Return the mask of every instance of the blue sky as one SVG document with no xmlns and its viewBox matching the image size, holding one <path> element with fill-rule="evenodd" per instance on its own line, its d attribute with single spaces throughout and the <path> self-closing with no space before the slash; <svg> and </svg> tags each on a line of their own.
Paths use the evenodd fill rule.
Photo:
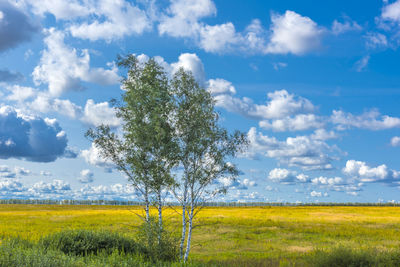
<svg viewBox="0 0 400 267">
<path fill-rule="evenodd" d="M 120 79 L 124 72 L 115 66 L 116 55 L 134 53 L 143 61 L 154 56 L 170 76 L 180 67 L 192 71 L 199 83 L 213 94 L 224 126 L 230 130 L 239 129 L 247 134 L 250 141 L 249 149 L 233 160 L 243 172 L 236 183 L 221 178 L 217 183 L 230 187 L 229 193 L 217 200 L 228 201 L 346 202 L 398 202 L 400 186 L 400 67 L 400 1 L 364 1 L 361 7 L 359 1 L 248 1 L 176 0 L 164 1 L 136 0 L 95 1 L 85 0 L 0 0 L 0 198 L 103 199 L 136 199 L 135 193 L 124 177 L 114 170 L 112 164 L 101 158 L 96 149 L 83 135 L 88 129 L 107 122 L 118 132 L 120 125 L 107 101 L 121 96 Z"/>
</svg>

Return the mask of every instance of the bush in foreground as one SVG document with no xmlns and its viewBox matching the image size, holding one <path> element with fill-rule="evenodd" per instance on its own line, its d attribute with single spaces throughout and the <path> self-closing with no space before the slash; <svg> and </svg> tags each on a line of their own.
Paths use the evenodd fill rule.
<svg viewBox="0 0 400 267">
<path fill-rule="evenodd" d="M 170 261 L 170 262 L 178 260 L 179 255 L 179 239 L 170 232 L 164 228 L 160 229 L 157 218 L 150 216 L 148 222 L 143 223 L 139 226 L 138 231 L 136 235 L 137 242 L 142 246 L 146 252 L 146 256 L 150 259 L 155 260 Z"/>
<path fill-rule="evenodd" d="M 58 250 L 69 255 L 78 255 L 83 256 L 85 255 L 102 253 L 109 254 L 113 253 L 114 251 L 128 253 L 145 254 L 144 248 L 133 240 L 116 233 L 108 231 L 71 230 L 64 231 L 49 235 L 42 238 L 38 243 L 46 249 Z"/>
<path fill-rule="evenodd" d="M 394 267 L 400 266 L 400 251 L 390 251 L 385 252 L 373 250 L 360 250 L 342 247 L 336 248 L 329 252 L 323 251 L 316 251 L 311 260 L 312 266 L 321 267 L 362 267 L 377 266 Z"/>
</svg>

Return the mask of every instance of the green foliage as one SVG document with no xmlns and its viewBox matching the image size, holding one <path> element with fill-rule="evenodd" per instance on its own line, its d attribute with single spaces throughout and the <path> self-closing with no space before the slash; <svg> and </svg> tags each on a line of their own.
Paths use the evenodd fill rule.
<svg viewBox="0 0 400 267">
<path fill-rule="evenodd" d="M 141 255 L 133 254 L 129 254 L 115 250 L 111 253 L 107 253 L 103 251 L 97 254 L 91 254 L 83 256 L 71 255 L 66 254 L 59 250 L 47 249 L 43 247 L 40 243 L 35 243 L 17 238 L 3 241 L 0 246 L 0 267 L 70 267 L 97 267 L 101 266 L 120 267 L 129 267 L 133 266 L 142 267 L 177 267 L 182 265 L 178 262 L 150 261 Z M 199 267 L 204 266 L 204 264 L 195 262 L 184 265 L 187 267 Z"/>
<path fill-rule="evenodd" d="M 146 252 L 146 257 L 151 260 L 156 261 L 162 260 L 163 261 L 169 261 L 169 262 L 177 260 L 179 252 L 178 247 L 178 239 L 170 232 L 164 228 L 160 228 L 156 217 L 150 216 L 148 221 L 141 224 L 138 229 L 137 236 L 137 242 L 142 246 L 143 246 Z"/>
<path fill-rule="evenodd" d="M 312 266 L 321 267 L 359 267 L 380 266 L 384 266 L 388 267 L 393 266 L 400 266 L 400 252 L 398 251 L 385 252 L 372 250 L 360 250 L 343 247 L 339 247 L 328 252 L 320 251 L 316 251 L 312 258 L 311 263 Z"/>
<path fill-rule="evenodd" d="M 133 240 L 116 233 L 108 231 L 71 230 L 68 230 L 60 232 L 41 238 L 39 242 L 45 249 L 59 250 L 68 255 L 84 255 L 102 253 L 110 254 L 115 251 L 127 253 L 143 253 L 145 252 L 143 248 Z"/>
</svg>

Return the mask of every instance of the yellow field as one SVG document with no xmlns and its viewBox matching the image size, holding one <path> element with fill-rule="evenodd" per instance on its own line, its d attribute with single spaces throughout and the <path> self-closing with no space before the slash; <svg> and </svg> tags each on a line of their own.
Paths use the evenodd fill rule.
<svg viewBox="0 0 400 267">
<path fill-rule="evenodd" d="M 215 207 L 202 209 L 196 222 L 199 226 L 194 230 L 192 258 L 208 261 L 212 259 L 225 260 L 237 258 L 247 258 L 258 259 L 269 258 L 278 259 L 283 258 L 292 259 L 299 258 L 315 249 L 328 249 L 339 246 L 345 246 L 364 249 L 373 248 L 380 250 L 388 250 L 400 247 L 400 207 L 246 207 L 236 208 Z M 109 229 L 122 232 L 128 235 L 133 234 L 140 220 L 136 213 L 141 214 L 141 207 L 119 206 L 70 206 L 48 205 L 0 205 L 0 238 L 16 236 L 32 240 L 37 240 L 43 235 L 62 230 L 79 228 L 90 229 Z M 166 209 L 165 215 L 169 228 L 179 231 L 179 215 L 171 209 Z"/>
</svg>

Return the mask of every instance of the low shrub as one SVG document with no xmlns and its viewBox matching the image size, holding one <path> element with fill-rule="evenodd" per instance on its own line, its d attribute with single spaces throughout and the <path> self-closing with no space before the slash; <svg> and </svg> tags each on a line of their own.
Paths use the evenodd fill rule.
<svg viewBox="0 0 400 267">
<path fill-rule="evenodd" d="M 177 260 L 179 256 L 179 239 L 170 232 L 164 228 L 160 229 L 158 222 L 158 218 L 154 217 L 150 217 L 148 222 L 144 222 L 139 226 L 137 234 L 137 242 L 143 247 L 146 252 L 147 258 L 156 261 L 167 261 L 171 262 Z"/>
<path fill-rule="evenodd" d="M 141 254 L 145 253 L 143 248 L 133 240 L 116 233 L 108 231 L 71 230 L 67 230 L 46 236 L 40 239 L 39 243 L 46 249 L 59 250 L 68 255 L 76 255 L 85 256 L 83 255 L 102 253 L 110 254 L 115 251 L 127 253 L 137 253 Z"/>
<path fill-rule="evenodd" d="M 321 267 L 365 267 L 374 266 L 378 267 L 382 266 L 389 267 L 395 267 L 400 266 L 400 251 L 385 251 L 367 250 L 355 249 L 340 247 L 328 252 L 324 251 L 317 251 L 314 255 L 312 262 L 312 266 Z"/>
</svg>

